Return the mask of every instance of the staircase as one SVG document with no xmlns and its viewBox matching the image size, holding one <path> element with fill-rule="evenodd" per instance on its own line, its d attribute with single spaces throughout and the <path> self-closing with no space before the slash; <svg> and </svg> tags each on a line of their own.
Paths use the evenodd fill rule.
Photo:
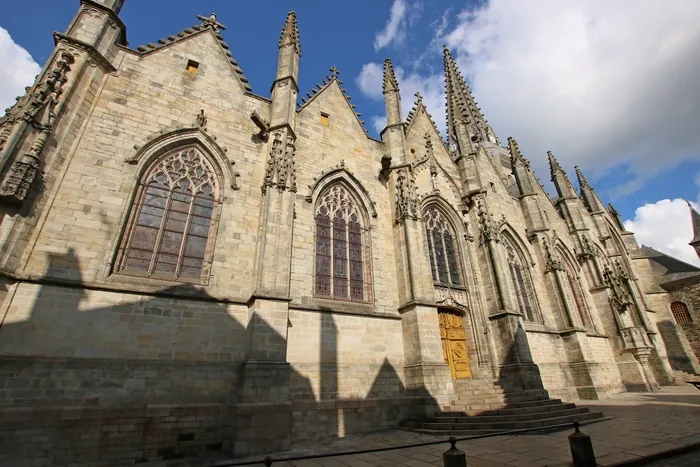
<svg viewBox="0 0 700 467">
<path fill-rule="evenodd" d="M 574 421 L 584 421 L 602 418 L 604 414 L 597 412 L 590 412 L 588 408 L 579 408 L 573 403 L 564 403 L 559 399 L 550 399 L 546 390 L 532 390 L 506 391 L 491 381 L 483 380 L 459 380 L 454 382 L 456 396 L 451 405 L 441 407 L 442 411 L 429 418 L 403 421 L 400 426 L 406 430 L 436 435 L 454 435 L 463 436 L 488 434 L 530 428 L 540 428 L 544 431 L 549 427 Z"/>
</svg>

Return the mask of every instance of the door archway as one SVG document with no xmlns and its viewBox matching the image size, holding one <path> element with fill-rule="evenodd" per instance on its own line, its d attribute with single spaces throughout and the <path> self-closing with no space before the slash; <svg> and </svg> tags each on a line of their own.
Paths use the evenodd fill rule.
<svg viewBox="0 0 700 467">
<path fill-rule="evenodd" d="M 440 331 L 444 361 L 450 368 L 453 379 L 470 379 L 472 375 L 470 363 L 468 341 L 467 343 L 463 316 L 461 313 L 449 309 L 439 308 L 438 311 Z"/>
</svg>

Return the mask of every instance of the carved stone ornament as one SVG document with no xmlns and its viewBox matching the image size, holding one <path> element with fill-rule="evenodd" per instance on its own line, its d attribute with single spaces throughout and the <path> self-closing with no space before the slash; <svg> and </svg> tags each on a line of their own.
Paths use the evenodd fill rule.
<svg viewBox="0 0 700 467">
<path fill-rule="evenodd" d="M 467 292 L 463 290 L 459 290 L 443 287 L 435 286 L 435 296 L 436 304 L 440 307 L 452 308 L 459 309 L 466 312 L 469 312 Z"/>
<path fill-rule="evenodd" d="M 296 179 L 295 156 L 296 149 L 294 140 L 291 134 L 285 136 L 284 131 L 275 131 L 271 149 L 267 162 L 263 184 L 261 190 L 264 195 L 269 187 L 275 187 L 281 192 L 287 190 L 293 193 L 297 191 Z"/>
<path fill-rule="evenodd" d="M 204 109 L 200 109 L 202 110 L 197 114 L 195 122 L 195 126 L 203 130 L 206 130 L 206 126 L 208 121 L 207 117 L 206 117 Z"/>
<path fill-rule="evenodd" d="M 396 204 L 395 221 L 398 223 L 405 219 L 420 220 L 418 202 L 416 194 L 415 178 L 411 170 L 406 168 L 397 169 L 396 176 Z"/>
<path fill-rule="evenodd" d="M 472 229 L 471 224 L 468 213 L 468 210 L 463 210 L 462 213 L 462 220 L 465 232 L 465 239 L 471 242 L 473 242 L 474 238 L 474 233 Z"/>
<path fill-rule="evenodd" d="M 0 119 L 0 146 L 4 146 L 6 140 L 10 133 L 15 118 L 23 118 L 40 132 L 35 137 L 28 152 L 14 162 L 0 185 L 0 195 L 9 201 L 21 203 L 27 198 L 33 183 L 41 171 L 41 155 L 49 137 L 53 131 L 53 125 L 57 114 L 70 66 L 75 60 L 74 55 L 65 49 L 58 53 L 58 58 L 52 70 L 44 81 L 37 84 L 31 92 L 18 100 L 16 106 L 11 109 L 3 119 L 4 125 Z"/>
<path fill-rule="evenodd" d="M 500 242 L 500 236 L 499 229 L 495 222 L 493 214 L 489 214 L 486 210 L 483 201 L 480 197 L 476 202 L 477 206 L 477 215 L 479 226 L 479 232 L 480 244 L 493 241 Z"/>
<path fill-rule="evenodd" d="M 627 281 L 624 277 L 622 277 L 617 273 L 610 269 L 608 265 L 605 265 L 603 275 L 606 286 L 610 289 L 610 302 L 614 309 L 621 313 L 625 312 L 632 304 L 632 300 L 629 291 Z"/>
<path fill-rule="evenodd" d="M 587 235 L 583 234 L 581 237 L 581 251 L 577 252 L 577 256 L 580 262 L 581 261 L 592 259 L 597 255 L 597 251 L 593 247 Z"/>
<path fill-rule="evenodd" d="M 541 237 L 546 260 L 545 267 L 545 272 L 564 271 L 564 265 L 555 249 L 551 247 L 547 241 L 546 235 Z M 556 240 L 556 236 L 553 240 L 553 244 Z"/>
</svg>

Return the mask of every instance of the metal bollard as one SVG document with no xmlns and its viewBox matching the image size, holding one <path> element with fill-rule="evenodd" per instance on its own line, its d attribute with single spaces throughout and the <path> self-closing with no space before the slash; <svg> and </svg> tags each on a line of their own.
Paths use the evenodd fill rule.
<svg viewBox="0 0 700 467">
<path fill-rule="evenodd" d="M 568 436 L 573 462 L 576 467 L 596 467 L 596 460 L 590 436 L 580 432 L 579 427 L 580 425 L 578 421 L 574 421 L 573 424 L 575 432 Z"/>
<path fill-rule="evenodd" d="M 444 467 L 467 467 L 467 461 L 465 452 L 461 451 L 456 448 L 456 438 L 450 436 L 449 441 L 452 447 L 445 452 L 443 454 Z"/>
<path fill-rule="evenodd" d="M 268 467 L 270 467 L 273 463 L 273 459 L 269 456 L 267 456 L 263 461 L 265 466 Z"/>
</svg>

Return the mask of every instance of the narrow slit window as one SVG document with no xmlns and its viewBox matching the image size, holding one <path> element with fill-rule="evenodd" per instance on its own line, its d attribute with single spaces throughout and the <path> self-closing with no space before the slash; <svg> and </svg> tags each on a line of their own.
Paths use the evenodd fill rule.
<svg viewBox="0 0 700 467">
<path fill-rule="evenodd" d="M 320 114 L 320 120 L 322 125 L 325 126 L 329 126 L 329 114 L 322 112 Z"/>
<path fill-rule="evenodd" d="M 186 68 L 187 72 L 191 73 L 195 73 L 197 72 L 199 67 L 199 63 L 195 61 L 191 60 L 188 60 L 187 66 Z"/>
</svg>

